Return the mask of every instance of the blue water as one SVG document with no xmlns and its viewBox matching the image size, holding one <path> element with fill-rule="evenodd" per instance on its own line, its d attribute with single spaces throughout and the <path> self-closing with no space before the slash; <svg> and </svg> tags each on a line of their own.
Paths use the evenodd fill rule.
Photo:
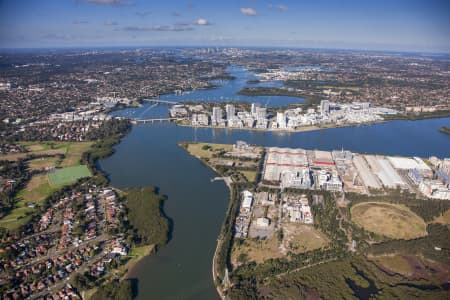
<svg viewBox="0 0 450 300">
<path fill-rule="evenodd" d="M 283 83 L 279 81 L 267 82 L 262 82 L 255 84 L 248 84 L 246 81 L 258 79 L 252 72 L 238 66 L 230 66 L 227 70 L 230 75 L 235 76 L 236 80 L 229 80 L 211 81 L 212 84 L 220 85 L 220 87 L 215 89 L 199 90 L 190 93 L 179 95 L 163 95 L 159 98 L 179 102 L 185 101 L 208 102 L 225 102 L 229 101 L 248 102 L 253 102 L 269 106 L 280 106 L 304 102 L 304 98 L 284 96 L 259 96 L 257 97 L 241 95 L 236 94 L 243 88 L 248 87 L 255 87 L 259 86 L 268 87 L 281 87 Z"/>
</svg>

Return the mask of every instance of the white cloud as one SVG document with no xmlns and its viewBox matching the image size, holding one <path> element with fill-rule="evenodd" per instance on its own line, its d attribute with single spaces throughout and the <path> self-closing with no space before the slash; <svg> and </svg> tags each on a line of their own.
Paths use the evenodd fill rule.
<svg viewBox="0 0 450 300">
<path fill-rule="evenodd" d="M 199 25 L 201 26 L 206 25 L 210 25 L 210 24 L 207 20 L 203 18 L 200 18 L 194 21 L 194 25 Z"/>
<path fill-rule="evenodd" d="M 256 10 L 252 8 L 240 8 L 241 15 L 242 14 L 249 16 L 256 16 L 257 14 Z"/>
<path fill-rule="evenodd" d="M 286 11 L 288 10 L 288 6 L 281 4 L 277 5 L 271 4 L 269 4 L 269 8 L 274 9 L 276 9 L 282 11 Z"/>
</svg>

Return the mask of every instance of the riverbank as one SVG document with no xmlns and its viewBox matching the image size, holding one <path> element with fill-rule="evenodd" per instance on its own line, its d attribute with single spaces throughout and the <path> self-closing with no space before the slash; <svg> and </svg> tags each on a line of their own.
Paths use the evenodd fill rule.
<svg viewBox="0 0 450 300">
<path fill-rule="evenodd" d="M 329 124 L 318 126 L 314 125 L 301 127 L 295 129 L 265 128 L 238 127 L 216 126 L 207 125 L 207 126 L 203 125 L 195 126 L 188 124 L 182 124 L 177 122 L 176 124 L 177 126 L 194 128 L 206 128 L 217 129 L 234 130 L 255 131 L 260 132 L 283 133 L 297 133 L 302 132 L 317 131 L 326 129 L 341 128 L 349 127 L 370 126 L 376 124 L 386 123 L 388 121 L 382 120 L 381 121 L 361 124 L 360 123 L 352 124 Z"/>
<path fill-rule="evenodd" d="M 419 120 L 432 119 L 445 118 L 450 117 L 450 110 L 439 110 L 437 111 L 431 112 L 411 113 L 392 115 L 387 115 L 383 118 L 387 121 L 398 120 L 405 120 L 414 121 Z"/>
<path fill-rule="evenodd" d="M 170 219 L 166 217 L 163 211 L 163 202 L 166 198 L 159 195 L 156 189 L 151 187 L 122 190 L 117 189 L 126 208 L 124 214 L 121 219 L 122 223 L 119 227 L 120 232 L 127 241 L 127 248 L 130 248 L 129 252 L 120 259 L 120 263 L 113 268 L 103 279 L 100 283 L 91 289 L 81 291 L 85 299 L 98 299 L 98 294 L 102 295 L 103 289 L 116 282 L 121 285 L 134 280 L 132 274 L 134 269 L 143 259 L 152 254 L 156 253 L 158 246 L 165 245 L 170 237 Z M 127 289 L 127 299 L 132 299 L 136 289 Z M 113 290 L 113 294 L 119 291 Z"/>
<path fill-rule="evenodd" d="M 129 279 L 131 278 L 130 274 L 131 274 L 134 268 L 140 261 L 146 257 L 155 253 L 156 253 L 156 246 L 153 244 L 149 245 L 146 245 L 132 248 L 129 255 L 131 258 L 128 262 L 119 269 L 119 273 L 122 273 L 123 275 L 121 279 Z"/>
<path fill-rule="evenodd" d="M 226 299 L 223 293 L 221 283 L 217 281 L 219 277 L 218 274 L 217 265 L 218 253 L 220 250 L 223 243 L 223 238 L 222 234 L 224 225 L 222 225 L 221 232 L 217 239 L 216 247 L 214 253 L 212 260 L 212 270 L 211 268 L 213 282 L 216 288 L 217 293 L 222 300 Z M 224 176 L 216 168 L 207 162 L 204 158 L 199 155 L 194 153 L 194 152 L 189 150 L 189 143 L 182 142 L 177 144 L 189 154 L 199 160 L 208 167 L 212 169 L 217 175 Z M 224 179 L 224 183 L 225 181 L 230 193 L 229 206 L 232 201 L 232 180 L 228 177 Z"/>
<path fill-rule="evenodd" d="M 231 283 L 228 277 L 228 272 L 229 266 L 228 262 L 233 238 L 233 231 L 236 215 L 239 208 L 239 194 L 242 189 L 249 188 L 255 184 L 253 183 L 239 181 L 239 169 L 232 167 L 228 170 L 217 167 L 211 163 L 215 156 L 220 155 L 227 149 L 231 150 L 233 146 L 224 144 L 204 143 L 185 143 L 179 143 L 179 146 L 186 150 L 189 154 L 198 159 L 209 168 L 222 177 L 229 190 L 229 195 L 228 207 L 217 240 L 216 246 L 212 260 L 212 266 L 211 271 L 213 280 L 217 293 L 221 299 L 226 299 L 225 294 Z M 192 146 L 203 146 L 201 147 L 194 147 Z"/>
</svg>

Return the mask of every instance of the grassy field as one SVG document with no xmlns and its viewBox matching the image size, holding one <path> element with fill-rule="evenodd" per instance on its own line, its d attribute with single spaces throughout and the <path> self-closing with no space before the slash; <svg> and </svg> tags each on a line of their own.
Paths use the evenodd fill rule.
<svg viewBox="0 0 450 300">
<path fill-rule="evenodd" d="M 0 220 L 0 226 L 9 229 L 15 229 L 25 224 L 31 218 L 27 215 L 34 212 L 35 208 L 26 206 L 30 203 L 38 204 L 38 205 L 42 204 L 45 199 L 46 198 L 59 188 L 50 186 L 48 176 L 45 174 L 38 174 L 33 176 L 24 189 L 20 191 L 16 197 L 18 201 L 15 208 L 8 214 Z"/>
<path fill-rule="evenodd" d="M 78 166 L 73 166 L 60 169 L 48 175 L 50 183 L 52 187 L 65 185 L 75 183 L 78 179 L 91 176 L 91 172 L 86 165 L 76 165 Z"/>
<path fill-rule="evenodd" d="M 204 143 L 189 143 L 188 146 L 187 151 L 193 155 L 202 158 L 209 158 L 213 157 L 213 154 L 216 154 L 222 151 L 227 151 L 227 152 L 232 150 L 232 145 L 228 144 L 224 144 Z M 208 149 L 203 149 L 204 147 L 208 147 Z"/>
<path fill-rule="evenodd" d="M 390 238 L 401 239 L 412 239 L 426 235 L 426 224 L 421 218 L 404 206 L 380 202 L 364 202 L 356 205 L 351 208 L 351 217 L 352 221 L 367 230 Z"/>
<path fill-rule="evenodd" d="M 31 160 L 28 163 L 30 170 L 36 170 L 40 171 L 48 169 L 46 168 L 54 167 L 60 164 L 59 159 L 59 158 L 55 156 L 50 156 L 52 157 L 44 157 Z"/>
<path fill-rule="evenodd" d="M 275 258 L 279 258 L 285 256 L 287 252 L 291 252 L 297 254 L 325 247 L 330 242 L 326 237 L 312 226 L 298 223 L 283 224 L 283 229 L 284 237 L 282 241 L 279 241 L 276 234 L 270 239 L 263 240 L 247 239 L 239 246 L 236 242 L 233 247 L 231 257 L 233 263 L 238 263 L 240 254 L 245 254 L 249 261 L 260 263 L 268 259 Z"/>
<path fill-rule="evenodd" d="M 118 273 L 123 273 L 126 279 L 133 268 L 140 260 L 149 255 L 155 251 L 155 245 L 144 245 L 146 246 L 133 247 L 130 251 L 128 255 L 130 258 L 125 265 L 121 266 L 118 270 Z"/>
<path fill-rule="evenodd" d="M 13 230 L 27 223 L 31 218 L 31 216 L 27 215 L 27 213 L 31 213 L 35 210 L 33 208 L 23 207 L 18 207 L 6 216 L 0 220 L 0 226 L 9 230 Z"/>
<path fill-rule="evenodd" d="M 240 170 L 239 172 L 243 174 L 247 180 L 247 181 L 251 182 L 255 182 L 257 178 L 257 171 L 247 170 Z"/>
<path fill-rule="evenodd" d="M 399 255 L 385 255 L 381 256 L 371 257 L 370 260 L 381 266 L 386 269 L 392 272 L 392 273 L 396 273 L 405 276 L 411 276 L 414 270 L 412 268 L 410 264 L 407 259 L 403 256 Z"/>
<path fill-rule="evenodd" d="M 51 187 L 49 181 L 47 174 L 38 174 L 33 176 L 24 189 L 19 192 L 17 198 L 20 200 L 18 204 L 22 202 L 33 202 L 39 204 L 56 189 Z"/>
<path fill-rule="evenodd" d="M 0 226 L 10 229 L 15 229 L 26 223 L 30 218 L 28 215 L 34 212 L 36 208 L 28 207 L 28 203 L 41 204 L 50 195 L 65 185 L 75 182 L 78 178 L 92 176 L 86 166 L 80 164 L 81 157 L 84 152 L 88 151 L 93 142 L 23 142 L 22 144 L 30 152 L 6 155 L 1 155 L 0 159 L 15 160 L 28 157 L 31 155 L 48 155 L 48 157 L 40 158 L 29 160 L 28 165 L 31 170 L 44 170 L 49 167 L 62 167 L 63 169 L 57 171 L 49 176 L 44 173 L 33 175 L 31 179 L 25 187 L 17 195 L 17 201 L 16 208 L 0 220 Z M 60 159 L 59 155 L 64 155 L 64 160 Z"/>
<path fill-rule="evenodd" d="M 60 167 L 68 167 L 76 165 L 78 165 L 80 162 L 81 157 L 84 152 L 87 152 L 92 145 L 94 143 L 90 142 L 80 142 L 76 143 L 68 143 L 66 147 L 65 158 L 62 162 Z"/>
<path fill-rule="evenodd" d="M 290 251 L 294 253 L 301 253 L 325 247 L 328 245 L 329 241 L 327 237 L 319 231 L 312 226 L 303 224 L 295 223 L 289 223 L 284 226 L 284 230 L 283 232 L 285 237 L 283 240 L 284 247 Z"/>
<path fill-rule="evenodd" d="M 59 166 L 64 167 L 75 165 L 79 163 L 82 153 L 86 152 L 90 148 L 93 143 L 91 142 L 23 142 L 21 144 L 30 152 L 26 153 L 18 153 L 14 154 L 0 155 L 0 160 L 16 160 L 21 158 L 25 158 L 31 155 L 45 155 L 54 156 L 60 154 L 66 156 Z"/>
<path fill-rule="evenodd" d="M 248 261 L 253 261 L 257 263 L 260 263 L 268 259 L 274 258 L 278 258 L 283 256 L 279 248 L 280 244 L 275 235 L 273 238 L 264 240 L 247 239 L 240 245 L 234 244 L 231 254 L 231 260 L 234 264 L 239 261 L 238 257 L 242 254 L 247 256 Z"/>
</svg>

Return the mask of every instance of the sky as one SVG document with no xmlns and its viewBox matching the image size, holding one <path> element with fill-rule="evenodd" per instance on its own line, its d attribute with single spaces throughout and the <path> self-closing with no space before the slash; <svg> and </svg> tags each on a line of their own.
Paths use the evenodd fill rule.
<svg viewBox="0 0 450 300">
<path fill-rule="evenodd" d="M 433 52 L 450 52 L 450 0 L 285 0 L 281 1 L 247 0 L 242 1 L 232 0 L 218 1 L 212 0 L 56 0 L 0 0 L 0 48 L 27 48 L 137 46 L 235 46 L 323 48 Z"/>
</svg>

